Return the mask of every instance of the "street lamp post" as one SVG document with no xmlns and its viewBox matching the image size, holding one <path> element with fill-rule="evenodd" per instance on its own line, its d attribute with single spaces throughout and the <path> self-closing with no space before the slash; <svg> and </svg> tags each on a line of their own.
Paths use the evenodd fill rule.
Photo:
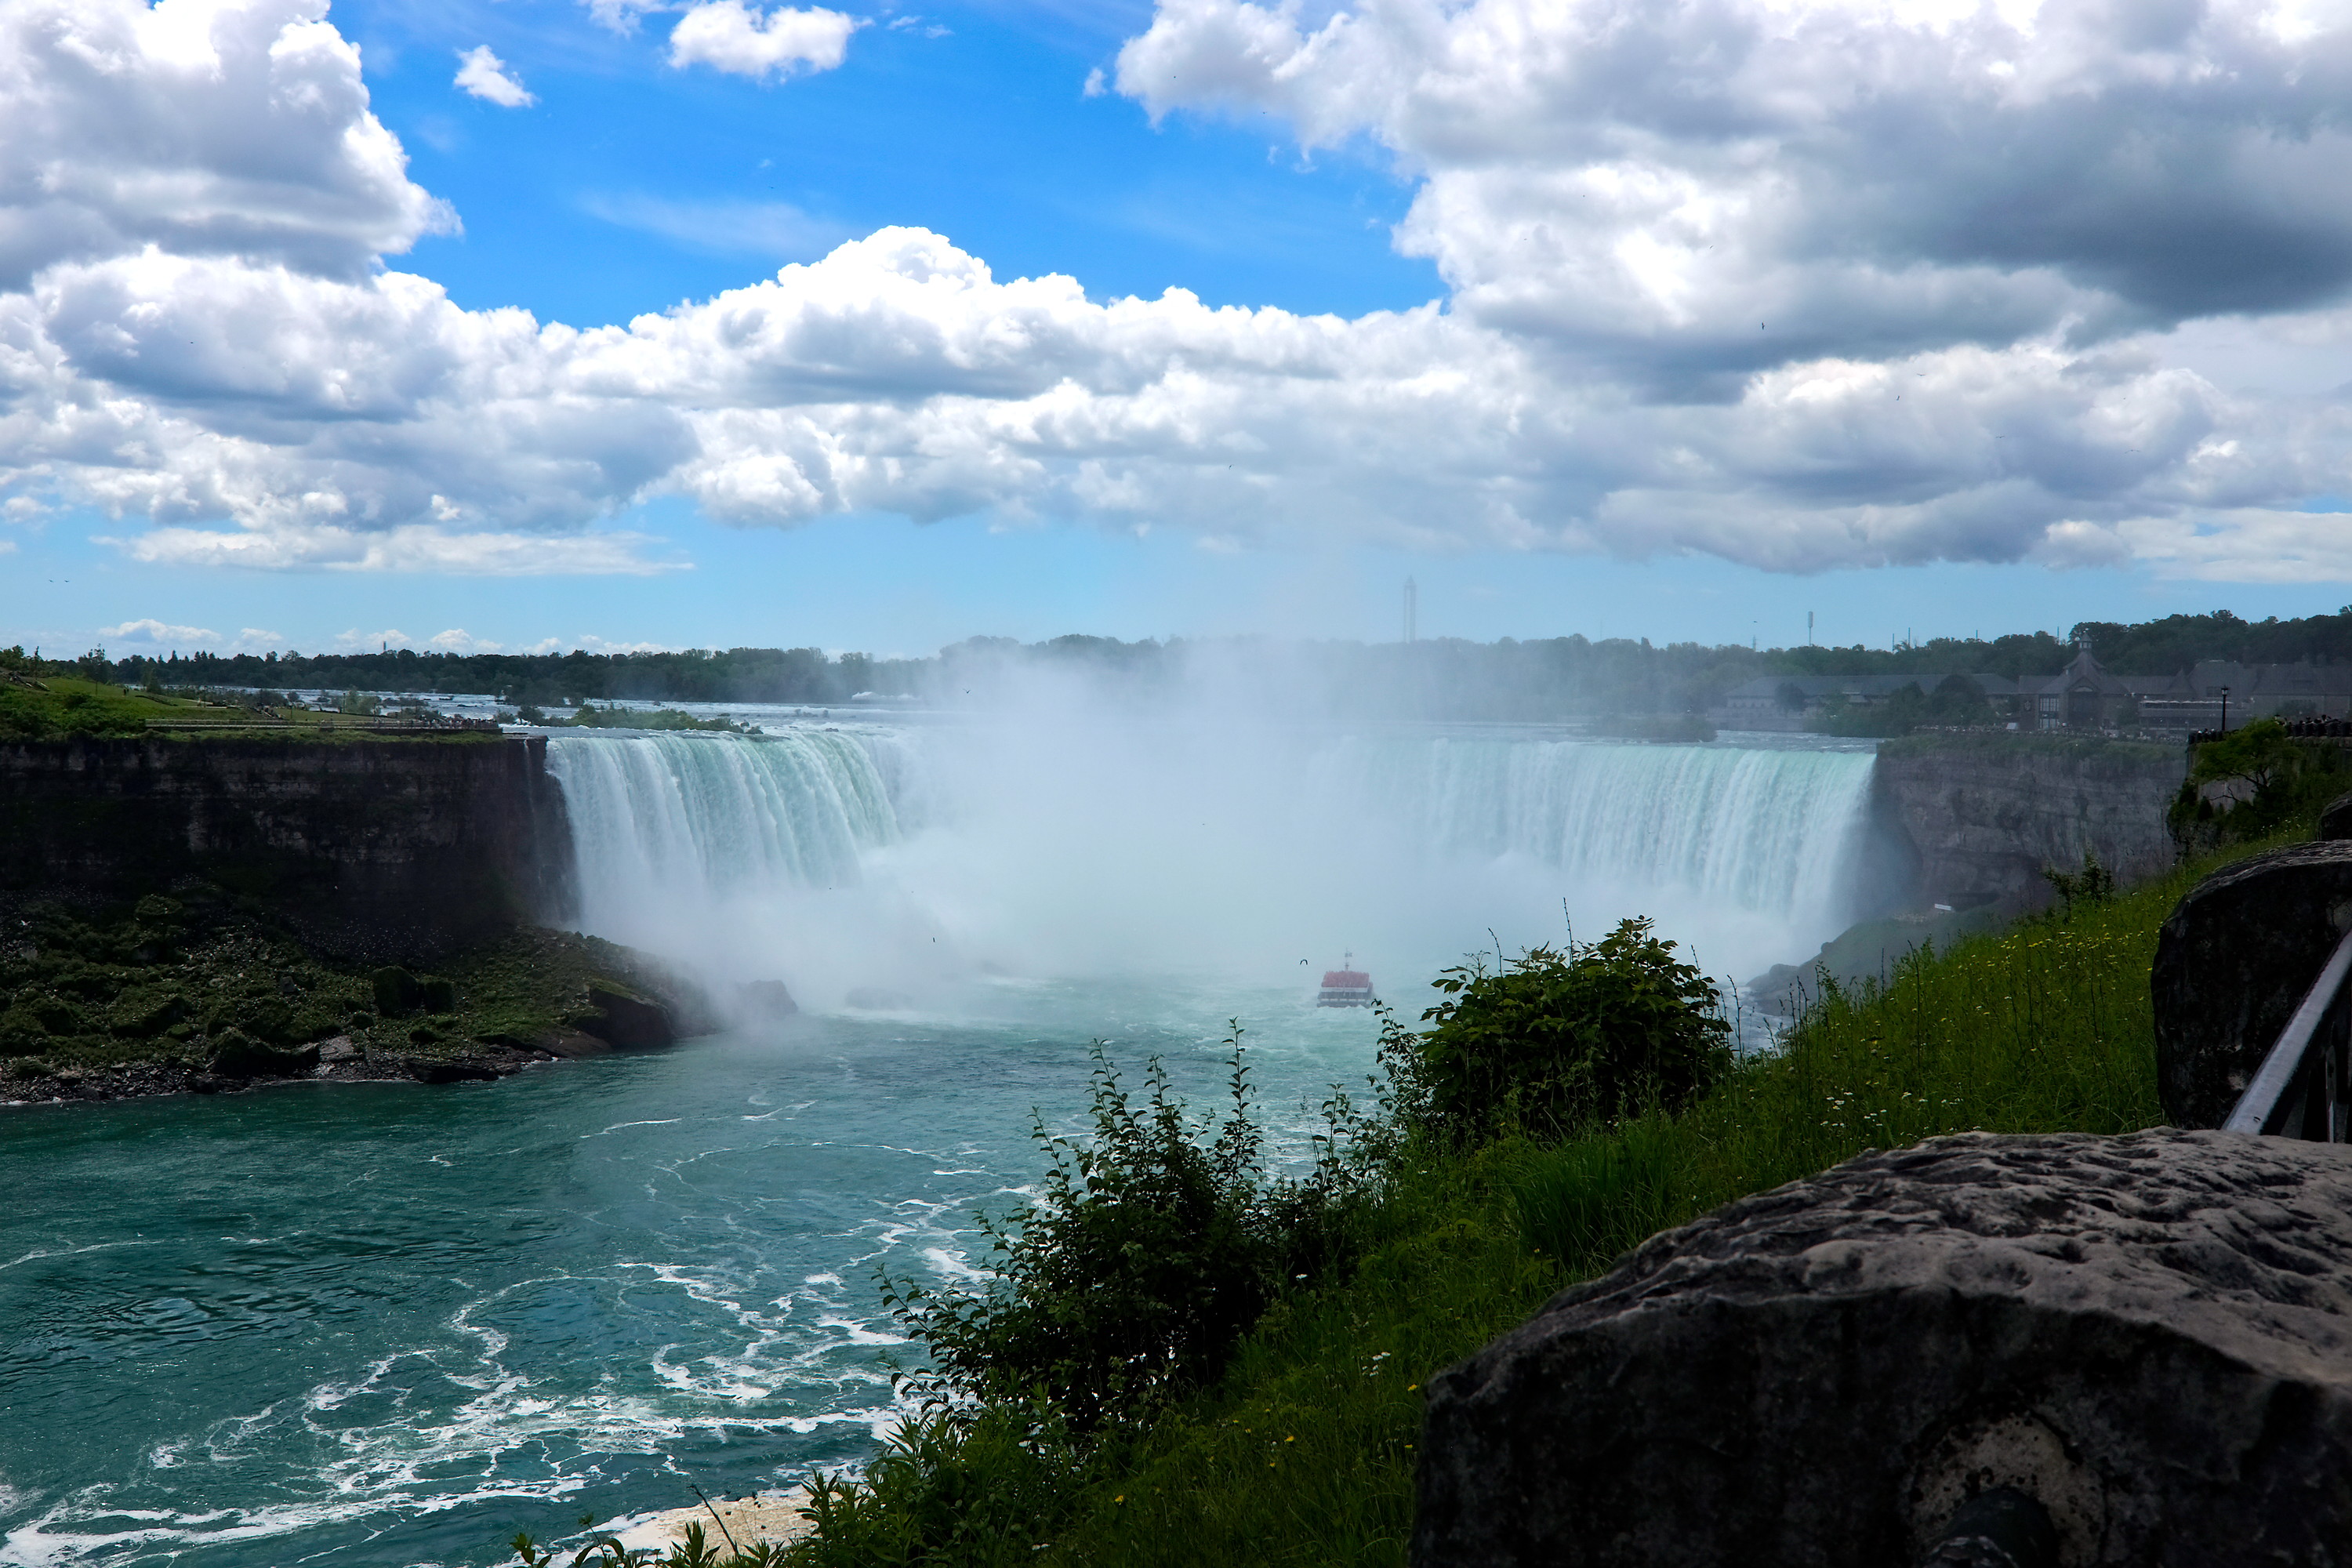
<svg viewBox="0 0 2352 1568">
<path fill-rule="evenodd" d="M 2220 727 L 2221 732 L 2226 734 L 2228 728 L 2228 703 L 2231 688 L 2225 684 L 2221 688 L 2221 721 Z"/>
</svg>

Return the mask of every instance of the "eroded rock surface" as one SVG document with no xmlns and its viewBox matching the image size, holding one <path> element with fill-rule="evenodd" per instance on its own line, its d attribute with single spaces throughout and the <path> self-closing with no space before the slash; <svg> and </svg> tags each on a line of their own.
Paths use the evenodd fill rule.
<svg viewBox="0 0 2352 1568">
<path fill-rule="evenodd" d="M 2182 900 L 2161 929 L 2151 980 L 2158 1058 L 2159 1091 L 2168 1114 L 2182 1127 L 2216 1127 L 2224 1120 L 2352 921 L 2352 839 L 2299 844 L 2239 861 L 2204 879 Z"/>
<path fill-rule="evenodd" d="M 2177 856 L 2165 822 L 2166 808 L 2184 777 L 2185 761 L 2173 750 L 2134 744 L 2050 742 L 2029 736 L 2013 744 L 1988 744 L 1979 738 L 1916 737 L 1882 746 L 1874 775 L 1874 810 L 1881 820 L 1895 826 L 1916 857 L 1917 901 L 1969 910 L 1990 905 L 2008 914 L 2043 907 L 2053 900 L 2042 869 L 2079 870 L 2087 851 L 2125 882 L 2162 872 Z"/>
<path fill-rule="evenodd" d="M 1422 1568 L 1559 1564 L 1871 1568 L 1914 1562 L 1969 1495 L 2017 1485 L 2050 1510 L 2065 1564 L 2341 1563 L 2352 1559 L 2352 1148 L 2162 1129 L 2125 1137 L 1963 1135 L 1861 1158 L 1653 1238 L 1607 1278 L 1562 1293 L 1528 1323 L 1431 1383 L 1412 1560 Z"/>
</svg>

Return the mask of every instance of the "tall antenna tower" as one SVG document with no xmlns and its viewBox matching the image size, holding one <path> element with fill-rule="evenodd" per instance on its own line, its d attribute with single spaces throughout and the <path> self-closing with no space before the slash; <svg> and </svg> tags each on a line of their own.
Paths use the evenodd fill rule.
<svg viewBox="0 0 2352 1568">
<path fill-rule="evenodd" d="M 1408 644 L 1417 641 L 1417 584 L 1412 577 L 1408 577 L 1402 589 L 1402 641 Z"/>
</svg>

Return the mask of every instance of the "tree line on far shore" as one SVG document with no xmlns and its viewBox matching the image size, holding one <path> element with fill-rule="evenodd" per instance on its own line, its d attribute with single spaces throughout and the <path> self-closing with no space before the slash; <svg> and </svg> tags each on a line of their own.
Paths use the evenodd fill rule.
<svg viewBox="0 0 2352 1568">
<path fill-rule="evenodd" d="M 1705 711 L 1735 687 L 1760 676 L 1995 674 L 2010 679 L 2057 673 L 2072 658 L 2074 638 L 2086 637 L 2107 668 L 2128 674 L 2175 674 L 2205 658 L 2256 663 L 2352 662 L 2352 605 L 2333 615 L 2250 622 L 2224 611 L 2132 624 L 2079 623 L 2063 641 L 2049 631 L 1899 644 L 1891 647 L 1809 646 L 1778 648 L 1582 637 L 1371 644 L 1241 638 L 1125 641 L 1075 635 L 1028 645 L 1003 637 L 969 638 L 929 658 L 891 658 L 810 647 L 562 654 L 459 654 L 404 649 L 308 655 L 297 652 L 110 657 L 100 647 L 69 662 L 78 674 L 119 684 L 482 693 L 513 704 L 555 707 L 591 701 L 690 701 L 840 705 L 860 698 L 982 703 L 1021 689 L 1017 677 L 1085 678 L 1111 701 L 1146 708 L 1185 691 L 1276 702 L 1302 714 L 1533 721 L 1601 714 L 1670 714 Z"/>
</svg>

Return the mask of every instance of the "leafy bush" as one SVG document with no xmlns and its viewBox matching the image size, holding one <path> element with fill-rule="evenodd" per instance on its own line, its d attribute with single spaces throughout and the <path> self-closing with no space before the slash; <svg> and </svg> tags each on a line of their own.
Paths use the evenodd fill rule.
<svg viewBox="0 0 2352 1568">
<path fill-rule="evenodd" d="M 2352 786 L 2352 773 L 2343 746 L 2325 741 L 2308 742 L 2292 738 L 2280 720 L 2261 719 L 2193 748 L 2193 763 L 2168 816 L 2168 826 L 2184 854 L 2196 854 L 2266 837 L 2315 817 L 2323 806 Z"/>
<path fill-rule="evenodd" d="M 1080 1436 L 1215 1377 L 1234 1342 L 1255 1322 L 1276 1293 L 1287 1250 L 1276 1241 L 1236 1029 L 1230 1114 L 1217 1126 L 1194 1125 L 1170 1093 L 1164 1066 L 1155 1058 L 1147 1068 L 1148 1099 L 1136 1106 L 1097 1042 L 1094 1053 L 1093 1140 L 1084 1142 L 1034 1130 L 1050 1162 L 1041 1201 L 1012 1224 L 982 1216 L 999 1262 L 996 1286 L 982 1293 L 934 1291 L 885 1279 L 885 1298 L 931 1354 L 932 1371 L 920 1379 L 942 1403 L 958 1398 L 1000 1403 L 1042 1400 Z"/>
<path fill-rule="evenodd" d="M 1408 1118 L 1452 1142 L 1478 1142 L 1512 1129 L 1538 1137 L 1557 1137 L 1651 1110 L 1677 1110 L 1706 1092 L 1730 1067 L 1729 1025 L 1721 1014 L 1717 988 L 1695 967 L 1674 957 L 1675 943 L 1655 937 L 1646 919 L 1628 919 L 1595 945 L 1534 948 L 1491 973 L 1481 960 L 1446 971 L 1434 984 L 1448 997 L 1422 1015 L 1431 1028 L 1416 1038 L 1391 1026 L 1387 1051 L 1405 1087 Z"/>
<path fill-rule="evenodd" d="M 2044 867 L 2041 875 L 2059 898 L 2063 912 L 2071 914 L 2077 903 L 2094 905 L 2111 898 L 2116 889 L 2112 873 L 2086 847 L 2082 858 L 2082 868 L 2079 873 L 2063 872 L 2053 867 Z"/>
</svg>

